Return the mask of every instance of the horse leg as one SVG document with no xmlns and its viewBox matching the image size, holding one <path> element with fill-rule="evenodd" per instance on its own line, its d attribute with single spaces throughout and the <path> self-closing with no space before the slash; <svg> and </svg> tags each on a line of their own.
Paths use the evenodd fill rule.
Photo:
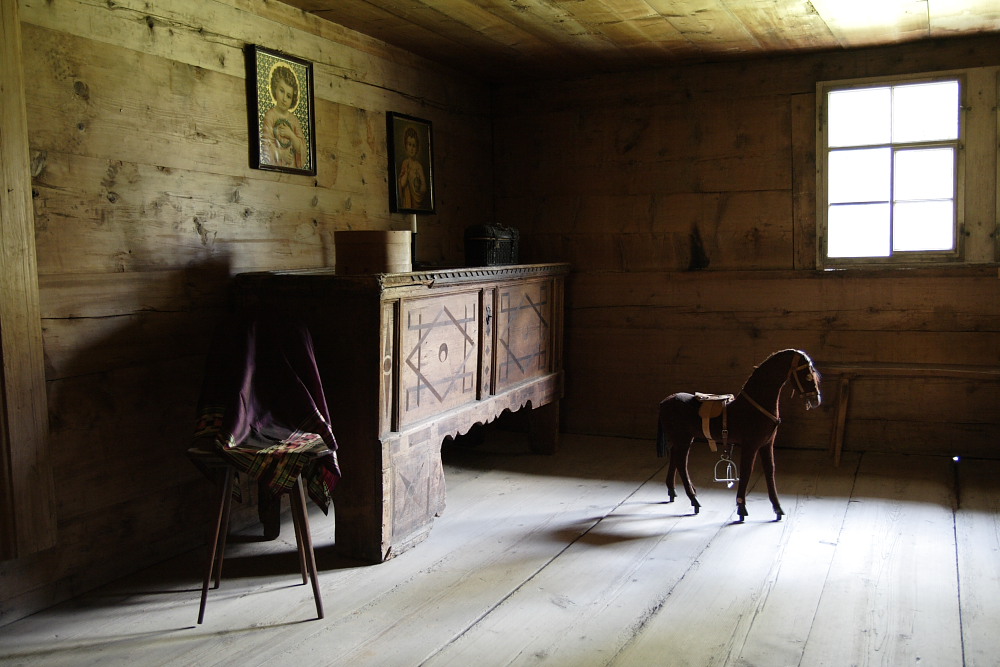
<svg viewBox="0 0 1000 667">
<path fill-rule="evenodd" d="M 674 502 L 676 498 L 675 483 L 675 476 L 677 465 L 675 458 L 675 449 L 672 449 L 670 455 L 670 460 L 668 465 L 668 469 L 665 481 L 668 492 L 668 502 Z"/>
<path fill-rule="evenodd" d="M 774 451 L 773 450 L 775 437 L 772 436 L 768 444 L 761 449 L 761 455 L 769 497 L 776 516 L 776 521 L 780 521 L 784 513 L 781 507 L 776 493 Z"/>
<path fill-rule="evenodd" d="M 686 493 L 691 502 L 695 514 L 698 514 L 700 510 L 700 503 L 697 498 L 696 489 L 691 481 L 688 469 L 688 461 L 691 445 L 690 439 L 683 447 L 675 447 L 673 451 L 678 457 L 680 464 L 678 468 Z"/>
<path fill-rule="evenodd" d="M 661 409 L 661 415 L 658 421 L 657 438 L 657 455 L 660 457 L 669 456 L 668 469 L 665 481 L 668 492 L 668 502 L 672 502 L 676 499 L 675 484 L 675 474 L 677 466 L 675 455 L 675 448 L 671 447 L 666 437 L 665 429 L 663 423 L 662 406 Z"/>
<path fill-rule="evenodd" d="M 751 478 L 759 446 L 753 447 L 745 442 L 741 452 L 740 465 L 740 478 L 738 483 L 737 496 L 736 500 L 738 513 L 738 521 L 743 522 L 748 515 L 748 511 L 746 507 L 746 494 L 750 478 Z"/>
<path fill-rule="evenodd" d="M 657 439 L 657 455 L 663 457 L 669 452 L 669 461 L 666 481 L 670 503 L 676 499 L 675 482 L 675 475 L 679 472 L 686 492 L 694 509 L 694 513 L 698 513 L 700 505 L 696 497 L 696 491 L 690 480 L 688 469 L 688 458 L 693 438 L 692 430 L 698 422 L 697 418 L 698 402 L 693 394 L 679 393 L 669 396 L 660 403 Z"/>
</svg>

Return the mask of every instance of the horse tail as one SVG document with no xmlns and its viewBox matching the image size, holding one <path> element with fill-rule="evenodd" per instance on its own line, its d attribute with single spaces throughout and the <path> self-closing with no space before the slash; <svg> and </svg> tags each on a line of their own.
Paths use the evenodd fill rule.
<svg viewBox="0 0 1000 667">
<path fill-rule="evenodd" d="M 656 444 L 657 448 L 657 455 L 660 459 L 666 457 L 668 453 L 668 445 L 663 426 L 662 415 L 658 416 L 657 440 Z"/>
</svg>

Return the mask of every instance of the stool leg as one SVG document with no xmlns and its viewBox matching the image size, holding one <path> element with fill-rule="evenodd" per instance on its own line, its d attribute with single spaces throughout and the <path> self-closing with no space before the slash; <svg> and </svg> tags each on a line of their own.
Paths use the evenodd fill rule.
<svg viewBox="0 0 1000 667">
<path fill-rule="evenodd" d="M 215 563 L 215 572 L 214 589 L 218 589 L 221 584 L 221 575 L 228 535 L 228 528 L 230 524 L 230 520 L 232 503 L 232 486 L 235 482 L 235 472 L 231 469 L 227 469 L 228 484 L 228 488 L 225 493 L 222 529 L 219 533 L 217 552 Z"/>
<path fill-rule="evenodd" d="M 303 584 L 308 583 L 308 574 L 307 557 L 304 549 L 302 545 L 305 543 L 303 537 L 303 527 L 301 524 L 301 517 L 295 509 L 295 503 L 292 499 L 296 492 L 294 488 L 289 495 L 290 503 L 292 507 L 292 517 L 300 569 Z"/>
<path fill-rule="evenodd" d="M 296 480 L 296 488 L 292 490 L 291 495 L 293 518 L 298 515 L 298 523 L 300 527 L 300 534 L 297 542 L 300 552 L 304 552 L 312 582 L 312 586 L 318 615 L 320 619 L 324 618 L 324 611 L 318 581 L 316 562 L 306 510 L 306 502 L 301 477 Z"/>
<path fill-rule="evenodd" d="M 228 466 L 223 473 L 223 481 L 221 485 L 219 504 L 212 538 L 209 544 L 209 556 L 202 588 L 198 620 L 198 624 L 203 623 L 207 599 L 207 595 L 213 572 L 216 568 L 216 557 L 219 550 L 220 543 L 224 543 L 225 539 L 223 533 L 228 531 L 228 523 L 224 523 L 224 518 L 228 518 L 231 495 L 233 472 Z M 221 562 L 218 569 L 221 577 Z"/>
</svg>

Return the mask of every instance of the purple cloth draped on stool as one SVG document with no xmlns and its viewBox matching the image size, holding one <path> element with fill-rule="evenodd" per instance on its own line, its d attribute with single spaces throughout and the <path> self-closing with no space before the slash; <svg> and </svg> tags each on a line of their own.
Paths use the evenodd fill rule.
<svg viewBox="0 0 1000 667">
<path fill-rule="evenodd" d="M 289 490 L 302 473 L 310 497 L 327 513 L 332 493 L 341 475 L 336 455 L 337 443 L 331 428 L 329 412 L 315 359 L 312 338 L 307 329 L 299 323 L 260 316 L 244 316 L 227 321 L 217 331 L 209 355 L 199 408 L 195 440 L 214 440 L 214 449 L 238 470 L 248 474 L 276 496 Z"/>
</svg>

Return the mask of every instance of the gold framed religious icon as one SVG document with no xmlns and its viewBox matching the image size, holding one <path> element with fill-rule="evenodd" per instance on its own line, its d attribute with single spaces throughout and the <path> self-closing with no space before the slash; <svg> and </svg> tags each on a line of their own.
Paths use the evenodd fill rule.
<svg viewBox="0 0 1000 667">
<path fill-rule="evenodd" d="M 432 125 L 430 121 L 394 112 L 387 112 L 387 136 L 388 140 L 390 211 L 401 213 L 431 214 L 435 212 L 432 137 Z"/>
<path fill-rule="evenodd" d="M 308 175 L 316 175 L 315 125 L 312 63 L 286 54 L 256 45 L 248 45 L 246 49 L 248 106 L 250 133 L 250 159 L 252 168 Z"/>
</svg>

